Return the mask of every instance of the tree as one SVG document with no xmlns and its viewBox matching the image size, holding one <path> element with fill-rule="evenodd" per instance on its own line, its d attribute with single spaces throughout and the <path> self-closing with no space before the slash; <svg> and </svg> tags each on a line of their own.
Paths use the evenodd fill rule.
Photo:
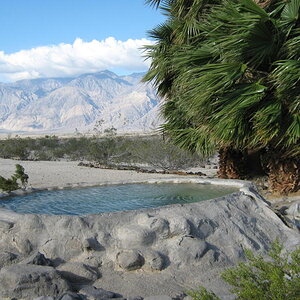
<svg viewBox="0 0 300 300">
<path fill-rule="evenodd" d="M 287 299 L 291 300 L 295 300 L 299 299 L 300 291 L 300 248 L 297 249 L 290 253 L 282 254 L 283 247 L 276 240 L 272 245 L 268 253 L 268 258 L 264 258 L 260 255 L 256 256 L 249 250 L 245 251 L 247 262 L 242 262 L 236 267 L 229 269 L 222 273 L 222 278 L 233 287 L 231 292 L 237 296 L 237 299 L 246 300 L 283 300 Z M 202 287 L 197 291 L 193 291 L 189 293 L 194 300 L 218 300 L 219 298 L 213 293 L 206 290 L 206 289 Z"/>
<path fill-rule="evenodd" d="M 165 98 L 165 103 L 162 111 L 166 121 L 164 128 L 178 146 L 207 155 L 216 149 L 221 150 L 225 158 L 220 161 L 222 170 L 226 171 L 223 177 L 239 177 L 246 171 L 243 162 L 247 162 L 247 153 L 259 150 L 265 153 L 264 162 L 269 174 L 270 186 L 274 191 L 291 192 L 299 190 L 300 148 L 300 37 L 300 0 L 280 1 L 267 1 L 258 5 L 253 0 L 191 1 L 147 1 L 151 4 L 159 5 L 168 16 L 168 20 L 149 33 L 158 40 L 154 45 L 147 47 L 147 56 L 152 59 L 151 66 L 144 80 L 152 80 L 158 89 L 159 94 Z M 279 169 L 281 173 L 282 182 L 275 181 Z M 238 164 L 234 166 L 235 157 L 241 157 Z M 231 168 L 226 167 L 226 162 L 231 162 Z"/>
</svg>

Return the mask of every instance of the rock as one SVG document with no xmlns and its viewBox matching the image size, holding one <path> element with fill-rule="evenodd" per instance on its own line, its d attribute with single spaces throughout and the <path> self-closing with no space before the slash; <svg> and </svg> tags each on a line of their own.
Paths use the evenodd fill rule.
<svg viewBox="0 0 300 300">
<path fill-rule="evenodd" d="M 127 300 L 143 300 L 144 298 L 139 296 L 137 297 L 128 297 Z"/>
<path fill-rule="evenodd" d="M 295 217 L 293 218 L 297 218 L 300 219 L 300 200 L 299 202 L 295 202 L 292 204 L 291 205 L 285 212 L 286 214 Z"/>
<path fill-rule="evenodd" d="M 173 218 L 169 220 L 170 224 L 170 235 L 173 236 L 180 236 L 189 235 L 191 231 L 191 228 L 189 223 L 187 219 L 183 217 L 179 216 L 176 216 L 176 218 Z"/>
<path fill-rule="evenodd" d="M 196 261 L 199 261 L 206 252 L 208 248 L 208 247 L 207 243 L 203 240 L 191 237 L 183 237 L 178 240 L 170 246 L 170 256 L 173 261 L 178 264 L 190 264 Z"/>
<path fill-rule="evenodd" d="M 137 221 L 139 225 L 145 226 L 149 228 L 149 230 L 154 231 L 159 238 L 167 238 L 169 235 L 169 230 L 170 232 L 169 226 L 169 222 L 166 220 L 162 218 L 150 216 L 147 214 L 140 214 L 142 215 L 138 216 Z"/>
<path fill-rule="evenodd" d="M 50 296 L 43 296 L 39 297 L 32 300 L 55 300 L 55 298 Z"/>
<path fill-rule="evenodd" d="M 100 277 L 100 274 L 93 268 L 85 264 L 78 262 L 69 262 L 59 266 L 57 269 L 62 276 L 67 280 L 72 283 L 83 283 L 92 282 L 96 280 Z"/>
<path fill-rule="evenodd" d="M 149 296 L 144 298 L 144 300 L 172 300 L 172 298 L 166 295 L 159 295 L 157 296 Z"/>
<path fill-rule="evenodd" d="M 58 298 L 57 300 L 83 300 L 86 298 L 82 298 L 84 297 L 76 293 L 72 292 L 67 292 L 63 294 L 59 297 Z"/>
<path fill-rule="evenodd" d="M 117 258 L 117 262 L 120 267 L 125 270 L 130 271 L 138 269 L 142 267 L 144 263 L 144 259 L 137 250 L 124 250 L 120 252 L 119 252 L 116 257 Z"/>
<path fill-rule="evenodd" d="M 104 290 L 104 289 L 93 287 L 95 286 L 87 286 L 89 285 L 82 287 L 79 292 L 82 294 L 87 296 L 88 298 L 89 299 L 94 300 L 98 300 L 110 298 L 115 298 L 116 296 L 116 294 L 112 292 Z"/>
<path fill-rule="evenodd" d="M 68 258 L 71 258 L 80 255 L 83 251 L 83 247 L 82 243 L 79 239 L 73 238 L 68 240 L 67 239 L 65 246 L 66 251 L 68 254 Z"/>
<path fill-rule="evenodd" d="M 21 253 L 26 255 L 30 253 L 32 251 L 33 247 L 31 243 L 28 239 L 21 237 L 17 238 L 13 238 L 13 242 L 14 241 L 17 248 Z"/>
<path fill-rule="evenodd" d="M 155 238 L 155 232 L 143 227 L 134 225 L 129 225 L 117 229 L 117 236 L 121 243 L 120 242 L 122 248 L 129 249 L 134 248 L 138 248 L 142 246 L 148 246 L 152 244 L 154 242 Z"/>
<path fill-rule="evenodd" d="M 5 266 L 7 266 L 13 263 L 13 262 L 18 256 L 16 254 L 6 251 L 0 253 L 0 269 Z"/>
<path fill-rule="evenodd" d="M 70 288 L 68 284 L 60 275 L 55 269 L 51 267 L 32 265 L 16 264 L 11 266 L 7 267 L 1 269 L 0 274 L 0 298 L 2 299 L 5 297 L 13 297 L 31 300 L 34 297 L 43 296 L 45 295 L 56 296 L 66 291 Z"/>
<path fill-rule="evenodd" d="M 200 221 L 198 225 L 198 234 L 201 238 L 202 239 L 206 238 L 214 232 L 214 228 L 218 226 L 215 224 L 210 220 L 200 220 Z"/>
<path fill-rule="evenodd" d="M 160 253 L 155 251 L 147 251 L 144 255 L 146 263 L 146 266 L 150 268 L 150 270 L 155 271 L 160 271 L 164 268 L 164 264 L 165 264 L 164 260 Z"/>
<path fill-rule="evenodd" d="M 97 240 L 96 238 L 92 237 L 90 238 L 86 238 L 83 242 L 82 244 L 84 248 L 85 249 L 89 251 L 91 250 L 98 251 L 102 250 L 103 248 Z"/>
<path fill-rule="evenodd" d="M 5 232 L 12 228 L 14 224 L 14 223 L 8 221 L 0 220 L 0 230 L 1 232 Z"/>
<path fill-rule="evenodd" d="M 25 264 L 29 264 L 45 266 L 53 266 L 53 264 L 51 260 L 46 258 L 42 253 L 38 252 L 34 254 L 27 258 L 20 263 Z"/>
<path fill-rule="evenodd" d="M 285 208 L 287 208 L 284 210 L 285 220 L 289 223 L 290 227 L 298 229 L 300 229 L 300 201 L 296 201 L 298 202 L 294 202 L 288 207 L 284 207 Z M 283 209 L 283 207 L 282 208 L 280 209 Z"/>
</svg>

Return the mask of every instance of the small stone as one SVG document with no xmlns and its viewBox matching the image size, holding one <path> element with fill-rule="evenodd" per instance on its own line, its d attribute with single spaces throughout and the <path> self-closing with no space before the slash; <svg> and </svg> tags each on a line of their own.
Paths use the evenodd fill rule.
<svg viewBox="0 0 300 300">
<path fill-rule="evenodd" d="M 117 254 L 117 260 L 118 264 L 121 268 L 125 270 L 130 271 L 138 269 L 142 267 L 144 263 L 144 259 L 137 250 L 123 250 Z"/>
</svg>

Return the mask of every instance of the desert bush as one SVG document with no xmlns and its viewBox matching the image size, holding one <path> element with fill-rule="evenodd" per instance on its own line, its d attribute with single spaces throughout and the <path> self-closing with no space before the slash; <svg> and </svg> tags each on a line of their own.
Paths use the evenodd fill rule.
<svg viewBox="0 0 300 300">
<path fill-rule="evenodd" d="M 201 158 L 197 155 L 193 155 L 164 140 L 161 136 L 133 136 L 127 137 L 121 136 L 117 136 L 114 127 L 106 130 L 100 135 L 95 135 L 91 137 L 82 136 L 67 138 L 59 138 L 55 136 L 47 136 L 40 138 L 11 138 L 0 141 L 0 157 L 5 158 L 28 160 L 57 160 L 62 159 L 94 161 L 109 165 L 116 164 L 145 164 L 153 168 L 157 168 L 165 170 L 173 170 L 195 166 L 202 162 Z"/>
<path fill-rule="evenodd" d="M 18 180 L 21 182 L 21 186 L 24 188 L 25 188 L 28 182 L 28 180 L 29 176 L 25 173 L 24 167 L 19 164 L 16 164 L 16 168 L 15 173 L 11 176 L 12 177 L 7 179 L 1 176 L 0 177 L 0 189 L 6 192 L 11 192 L 11 191 L 19 189 L 20 187 Z"/>
<path fill-rule="evenodd" d="M 165 170 L 175 170 L 187 168 L 197 165 L 203 161 L 198 155 L 194 155 L 183 150 L 178 148 L 178 147 L 168 141 L 163 140 L 160 136 L 154 136 L 156 137 L 147 138 L 140 140 L 136 140 L 131 143 L 128 147 L 134 159 L 135 160 L 142 163 L 145 163 L 153 167 Z"/>
<path fill-rule="evenodd" d="M 237 299 L 246 300 L 287 300 L 285 299 L 294 300 L 299 299 L 300 293 L 300 248 L 297 249 L 290 253 L 282 253 L 283 247 L 277 241 L 272 244 L 266 259 L 261 255 L 256 256 L 249 250 L 245 251 L 247 261 L 239 263 L 237 267 L 228 269 L 222 274 L 222 278 L 233 287 L 231 292 L 237 296 Z M 215 300 L 220 299 L 213 293 L 202 287 L 197 291 L 188 292 L 194 300 Z"/>
</svg>

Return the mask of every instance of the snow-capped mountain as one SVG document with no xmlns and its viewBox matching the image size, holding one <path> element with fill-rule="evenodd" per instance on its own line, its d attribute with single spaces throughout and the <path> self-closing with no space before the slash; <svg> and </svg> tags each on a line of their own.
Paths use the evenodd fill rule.
<svg viewBox="0 0 300 300">
<path fill-rule="evenodd" d="M 49 78 L 18 81 L 14 83 L 0 83 L 0 131 L 21 132 L 50 132 L 71 133 L 76 131 L 85 132 L 92 131 L 95 126 L 100 131 L 114 126 L 120 132 L 149 132 L 158 127 L 162 121 L 158 116 L 160 100 L 151 84 L 140 83 L 143 73 L 136 73 L 125 76 L 119 76 L 108 70 L 96 73 L 82 75 L 75 78 Z"/>
</svg>

